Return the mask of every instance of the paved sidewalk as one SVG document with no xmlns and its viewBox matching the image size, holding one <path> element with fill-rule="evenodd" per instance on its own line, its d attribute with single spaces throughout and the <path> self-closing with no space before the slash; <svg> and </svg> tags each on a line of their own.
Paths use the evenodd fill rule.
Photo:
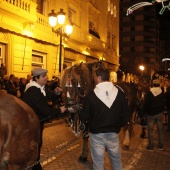
<svg viewBox="0 0 170 170">
<path fill-rule="evenodd" d="M 77 161 L 81 153 L 82 145 L 82 137 L 76 138 L 69 127 L 66 127 L 64 120 L 59 120 L 45 125 L 43 136 L 43 145 L 41 153 L 41 158 L 44 170 L 92 170 L 92 162 L 91 157 L 89 152 L 89 154 L 87 163 L 83 164 Z M 145 149 L 147 143 L 147 139 L 142 139 L 138 136 L 140 136 L 141 126 L 134 124 L 134 133 L 132 142 L 129 151 L 122 151 L 122 155 L 123 169 L 126 170 L 170 170 L 170 162 L 169 164 L 170 156 L 170 133 L 164 130 L 165 142 L 165 148 L 163 151 L 159 151 L 156 147 L 153 152 L 151 152 Z M 111 170 L 111 164 L 108 156 L 106 151 L 105 162 L 105 170 Z M 120 132 L 120 140 L 122 144 L 123 134 Z M 68 146 L 69 142 L 74 140 L 75 141 Z M 157 136 L 155 133 L 155 140 L 157 140 Z M 63 149 L 59 149 L 63 147 Z M 49 157 L 48 159 L 45 157 Z"/>
</svg>

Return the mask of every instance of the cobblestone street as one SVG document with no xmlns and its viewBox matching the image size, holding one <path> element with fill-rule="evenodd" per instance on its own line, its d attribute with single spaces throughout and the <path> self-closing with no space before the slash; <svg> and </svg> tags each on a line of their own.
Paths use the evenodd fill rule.
<svg viewBox="0 0 170 170">
<path fill-rule="evenodd" d="M 64 120 L 59 120 L 51 122 L 45 125 L 43 136 L 43 145 L 41 153 L 41 159 L 44 170 L 92 170 L 92 162 L 90 154 L 88 156 L 88 160 L 85 164 L 79 163 L 78 159 L 81 153 L 82 145 L 82 140 L 81 136 L 79 137 L 75 137 L 70 128 L 66 126 Z M 155 146 L 153 153 L 145 149 L 147 145 L 147 139 L 143 139 L 139 137 L 141 128 L 140 125 L 134 124 L 134 128 L 133 139 L 129 150 L 125 151 L 122 150 L 122 154 L 123 170 L 150 170 L 154 169 L 161 170 L 170 170 L 169 158 L 170 160 L 170 132 L 165 131 L 166 127 L 164 127 L 165 147 L 163 151 L 159 151 Z M 111 164 L 108 156 L 106 151 L 105 162 L 105 170 L 111 170 Z M 120 133 L 120 142 L 122 142 L 123 133 Z M 157 137 L 155 133 L 155 144 L 157 141 Z"/>
</svg>

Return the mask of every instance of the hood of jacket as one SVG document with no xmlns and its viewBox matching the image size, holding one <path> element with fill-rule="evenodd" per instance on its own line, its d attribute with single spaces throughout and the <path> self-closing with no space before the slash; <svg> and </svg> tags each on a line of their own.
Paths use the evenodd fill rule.
<svg viewBox="0 0 170 170">
<path fill-rule="evenodd" d="M 162 89 L 159 87 L 152 87 L 150 90 L 153 95 L 156 96 L 157 96 L 162 93 Z"/>
<path fill-rule="evenodd" d="M 99 99 L 108 107 L 110 108 L 112 105 L 117 95 L 118 91 L 118 89 L 112 84 L 114 83 L 108 82 L 102 82 L 98 84 L 97 84 L 94 90 L 94 92 Z"/>
<path fill-rule="evenodd" d="M 45 95 L 46 97 L 45 86 L 41 86 L 36 82 L 35 81 L 31 81 L 27 87 L 26 87 L 25 91 L 29 88 L 33 86 L 34 86 L 40 89 L 41 93 L 43 93 L 44 97 Z"/>
</svg>

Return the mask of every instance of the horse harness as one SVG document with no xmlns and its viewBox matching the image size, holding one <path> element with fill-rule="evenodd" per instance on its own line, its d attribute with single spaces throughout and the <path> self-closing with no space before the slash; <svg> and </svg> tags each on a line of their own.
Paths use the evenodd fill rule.
<svg viewBox="0 0 170 170">
<path fill-rule="evenodd" d="M 81 71 L 80 69 L 80 74 L 77 76 L 81 78 L 79 79 L 77 79 L 73 74 L 73 70 L 75 66 L 72 66 L 70 69 L 67 79 L 66 84 L 66 93 L 67 97 L 66 101 L 66 105 L 69 106 L 78 105 L 76 104 L 80 103 L 81 99 L 83 99 L 85 95 L 85 91 L 86 87 L 85 88 L 86 83 Z M 71 98 L 69 93 L 70 89 L 71 87 L 72 89 L 70 90 L 74 90 L 75 89 L 77 96 L 76 94 L 76 98 L 72 99 L 74 98 Z M 84 84 L 84 87 L 81 86 L 81 84 Z M 84 83 L 81 83 L 82 82 Z"/>
</svg>

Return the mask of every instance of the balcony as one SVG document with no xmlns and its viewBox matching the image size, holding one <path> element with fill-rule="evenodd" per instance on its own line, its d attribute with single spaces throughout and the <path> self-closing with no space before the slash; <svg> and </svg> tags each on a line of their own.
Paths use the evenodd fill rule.
<svg viewBox="0 0 170 170">
<path fill-rule="evenodd" d="M 19 19 L 19 21 L 24 23 L 25 22 L 35 22 L 37 20 L 36 13 L 36 6 L 37 8 L 36 0 L 0 0 L 0 7 L 1 15 L 4 15 L 8 17 L 11 16 L 12 18 Z"/>
</svg>

